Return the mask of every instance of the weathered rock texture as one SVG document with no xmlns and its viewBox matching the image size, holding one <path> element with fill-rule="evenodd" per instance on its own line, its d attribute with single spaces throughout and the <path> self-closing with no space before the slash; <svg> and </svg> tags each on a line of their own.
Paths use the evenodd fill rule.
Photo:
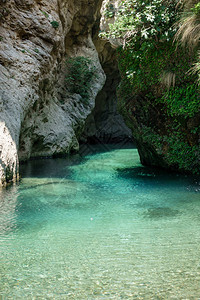
<svg viewBox="0 0 200 300">
<path fill-rule="evenodd" d="M 143 165 L 150 166 L 160 167 L 171 170 L 187 173 L 199 174 L 200 166 L 200 113 L 198 112 L 192 117 L 185 118 L 181 116 L 171 117 L 166 113 L 166 107 L 162 104 L 151 101 L 147 98 L 139 96 L 132 96 L 129 100 L 125 102 L 122 100 L 121 104 L 123 113 L 128 125 L 131 129 L 139 152 L 141 162 Z"/>
<path fill-rule="evenodd" d="M 116 91 L 120 81 L 120 76 L 117 63 L 116 52 L 111 46 L 109 42 L 102 41 L 97 38 L 94 41 L 97 51 L 98 51 L 101 64 L 106 75 L 106 82 L 102 90 L 98 94 L 95 102 L 95 106 L 92 112 L 88 117 L 86 121 L 84 133 L 81 141 L 88 141 L 94 143 L 113 143 L 126 142 L 131 141 L 132 137 L 131 131 L 126 125 L 121 115 L 119 114 L 117 106 L 117 98 Z"/>
<path fill-rule="evenodd" d="M 0 0 L 0 78 L 1 82 L 0 91 L 0 171 L 1 185 L 18 178 L 18 159 L 27 159 L 34 156 L 54 155 L 68 152 L 72 149 L 78 149 L 78 137 L 82 132 L 85 119 L 94 107 L 96 96 L 103 86 L 105 81 L 105 75 L 99 61 L 98 54 L 93 42 L 92 36 L 98 28 L 98 24 L 101 0 L 69 0 L 65 1 L 59 0 Z M 80 94 L 71 94 L 67 91 L 65 82 L 66 56 L 82 56 L 91 58 L 96 68 L 97 73 L 92 82 L 87 103 L 83 102 Z"/>
<path fill-rule="evenodd" d="M 100 30 L 101 33 L 109 32 L 110 28 L 110 24 L 114 24 L 116 19 L 116 13 L 119 9 L 121 4 L 121 1 L 119 0 L 103 0 L 101 10 Z M 112 46 L 113 48 L 117 48 L 122 45 L 123 45 L 124 41 L 124 39 L 122 38 L 112 38 L 110 35 L 109 40 L 109 42 Z"/>
</svg>

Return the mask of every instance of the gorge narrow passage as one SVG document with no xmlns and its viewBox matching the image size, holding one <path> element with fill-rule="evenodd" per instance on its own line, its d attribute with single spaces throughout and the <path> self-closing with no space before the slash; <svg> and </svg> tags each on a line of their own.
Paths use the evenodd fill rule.
<svg viewBox="0 0 200 300">
<path fill-rule="evenodd" d="M 22 180 L 20 184 L 1 191 L 0 241 L 1 245 L 1 278 L 0 295 L 7 298 L 30 299 L 34 296 L 43 299 L 132 299 L 140 297 L 151 299 L 156 296 L 161 299 L 199 298 L 200 267 L 199 262 L 200 240 L 200 182 L 194 178 L 149 168 L 141 166 L 137 150 L 132 145 L 120 148 L 104 144 L 81 149 L 82 155 L 75 155 L 65 159 L 33 160 L 21 167 Z"/>
</svg>

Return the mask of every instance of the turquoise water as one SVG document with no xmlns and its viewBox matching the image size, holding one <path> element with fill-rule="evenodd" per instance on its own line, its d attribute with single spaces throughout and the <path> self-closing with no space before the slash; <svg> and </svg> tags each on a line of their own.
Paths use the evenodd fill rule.
<svg viewBox="0 0 200 300">
<path fill-rule="evenodd" d="M 1 257 L 0 268 L 1 279 L 0 286 L 0 299 L 190 299 L 200 299 L 200 182 L 194 178 L 141 167 L 136 149 L 114 149 L 110 151 L 97 151 L 83 157 L 73 156 L 69 159 L 39 160 L 30 162 L 21 168 L 22 176 L 21 183 L 1 192 L 0 207 L 0 253 Z"/>
</svg>

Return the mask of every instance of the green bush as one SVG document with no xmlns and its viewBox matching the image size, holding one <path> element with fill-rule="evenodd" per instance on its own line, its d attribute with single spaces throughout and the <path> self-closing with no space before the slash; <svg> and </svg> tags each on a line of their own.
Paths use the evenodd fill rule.
<svg viewBox="0 0 200 300">
<path fill-rule="evenodd" d="M 52 27 L 56 29 L 57 28 L 59 27 L 59 23 L 56 21 L 52 21 L 51 23 Z"/>
<path fill-rule="evenodd" d="M 198 145 L 200 126 L 192 124 L 193 128 L 188 128 L 188 123 L 196 124 L 188 121 L 200 112 L 200 98 L 199 89 L 196 83 L 198 77 L 198 73 L 200 69 L 199 58 L 197 64 L 191 69 L 195 62 L 197 53 L 196 49 L 189 51 L 175 42 L 175 37 L 177 33 L 177 25 L 182 13 L 183 6 L 177 4 L 181 1 L 175 0 L 123 0 L 118 11 L 115 14 L 115 19 L 114 24 L 109 24 L 110 30 L 99 35 L 114 39 L 120 38 L 124 43 L 117 51 L 119 68 L 122 79 L 118 91 L 118 106 L 127 123 L 132 130 L 135 138 L 142 143 L 164 158 L 165 162 L 174 169 L 185 170 L 195 173 L 199 173 L 198 169 L 200 156 L 199 143 Z M 193 11 L 197 16 L 195 20 L 199 19 L 199 15 L 200 7 L 198 2 Z M 197 38 L 199 35 L 199 30 L 193 30 Z M 197 27 L 193 22 L 192 30 Z"/>
<path fill-rule="evenodd" d="M 197 85 L 195 84 L 189 84 L 185 86 L 179 86 L 174 88 L 170 88 L 162 97 L 160 101 L 161 102 L 166 104 L 167 108 L 167 113 L 168 115 L 173 117 L 178 116 L 182 116 L 185 118 L 192 117 L 198 112 L 200 112 L 200 98 L 199 89 Z"/>
<path fill-rule="evenodd" d="M 195 6 L 191 8 L 191 11 L 197 15 L 199 15 L 200 13 L 200 2 L 198 2 L 198 3 L 194 5 Z"/>
<path fill-rule="evenodd" d="M 72 93 L 80 94 L 83 99 L 87 100 L 89 96 L 89 90 L 91 86 L 91 83 L 96 73 L 96 68 L 94 65 L 93 61 L 91 59 L 84 57 L 81 56 L 73 58 L 68 58 L 66 62 L 67 70 L 66 81 L 66 85 L 69 92 Z"/>
<path fill-rule="evenodd" d="M 108 4 L 106 5 L 106 9 L 104 13 L 104 14 L 107 19 L 112 18 L 115 16 L 115 10 L 113 4 Z"/>
<path fill-rule="evenodd" d="M 176 122 L 172 124 L 173 130 L 169 128 L 168 134 L 162 136 L 158 134 L 151 128 L 144 126 L 141 133 L 144 142 L 151 144 L 155 148 L 157 153 L 163 156 L 166 160 L 171 168 L 179 169 L 181 171 L 188 171 L 194 174 L 200 174 L 199 168 L 200 150 L 198 145 L 191 145 L 187 140 L 187 133 L 182 131 L 181 125 Z M 195 128 L 198 130 L 200 128 Z"/>
<path fill-rule="evenodd" d="M 177 30 L 175 25 L 181 14 L 177 7 L 177 1 L 167 0 L 155 0 L 151 1 L 147 0 L 124 0 L 121 4 L 120 9 L 116 12 L 114 24 L 110 24 L 110 30 L 103 34 L 109 37 L 115 38 L 119 37 L 124 40 L 124 45 L 118 48 L 118 57 L 119 67 L 122 79 L 119 89 L 119 98 L 126 98 L 135 95 L 140 95 L 148 101 L 150 100 L 153 106 L 156 99 L 161 99 L 160 102 L 168 104 L 168 114 L 172 115 L 177 113 L 192 116 L 198 106 L 198 90 L 193 84 L 197 78 L 196 72 L 188 72 L 195 61 L 196 53 L 190 53 L 186 50 L 179 47 L 174 42 L 174 37 Z"/>
<path fill-rule="evenodd" d="M 139 42 L 146 41 L 150 44 L 159 41 L 169 41 L 176 31 L 173 25 L 176 21 L 177 13 L 177 6 L 178 0 L 122 0 L 119 9 L 115 13 L 115 20 L 114 24 L 109 24 L 109 31 L 103 34 L 109 37 L 114 38 L 120 37 L 124 39 L 125 38 L 127 43 L 132 45 Z M 107 5 L 105 14 L 113 10 Z M 126 40 L 124 33 L 129 33 Z"/>
</svg>

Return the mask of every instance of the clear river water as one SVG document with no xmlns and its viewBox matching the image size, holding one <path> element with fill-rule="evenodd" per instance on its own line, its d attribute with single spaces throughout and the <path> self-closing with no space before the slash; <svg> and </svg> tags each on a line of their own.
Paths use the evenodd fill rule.
<svg viewBox="0 0 200 300">
<path fill-rule="evenodd" d="M 31 161 L 21 167 L 22 178 L 20 184 L 1 191 L 0 200 L 0 299 L 191 299 L 200 299 L 200 180 L 193 177 L 144 167 L 140 164 L 137 150 L 129 147 L 118 149 L 105 145 L 99 148 L 91 146 L 82 149 L 82 155 L 74 155 L 66 159 L 47 159 Z"/>
</svg>

